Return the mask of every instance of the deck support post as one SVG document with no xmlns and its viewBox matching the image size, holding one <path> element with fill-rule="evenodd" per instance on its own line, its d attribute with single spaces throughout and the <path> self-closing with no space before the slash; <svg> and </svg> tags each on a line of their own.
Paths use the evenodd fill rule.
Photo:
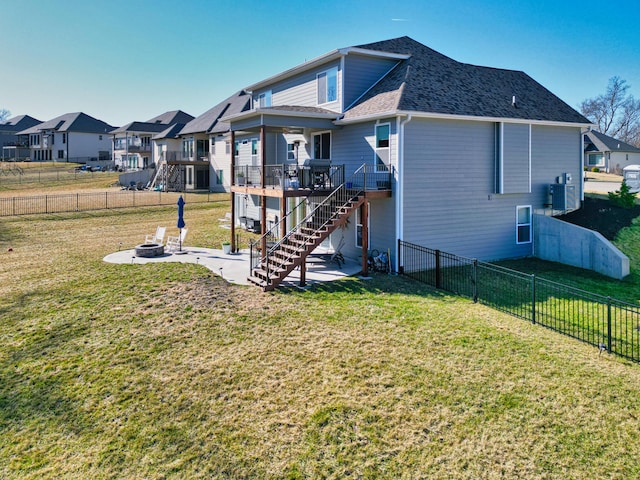
<svg viewBox="0 0 640 480">
<path fill-rule="evenodd" d="M 365 198 L 365 200 L 360 208 L 360 219 L 362 226 L 362 272 L 364 276 L 368 276 L 368 252 L 369 248 L 368 241 L 369 234 L 368 233 L 368 218 L 369 214 L 368 209 L 368 203 Z"/>
<path fill-rule="evenodd" d="M 231 251 L 235 253 L 238 249 L 238 245 L 236 244 L 235 227 L 236 222 L 235 201 L 235 194 L 230 187 L 230 208 L 231 212 L 230 233 Z M 230 177 L 230 184 L 232 187 L 235 183 L 235 131 L 231 131 L 231 150 Z"/>
</svg>

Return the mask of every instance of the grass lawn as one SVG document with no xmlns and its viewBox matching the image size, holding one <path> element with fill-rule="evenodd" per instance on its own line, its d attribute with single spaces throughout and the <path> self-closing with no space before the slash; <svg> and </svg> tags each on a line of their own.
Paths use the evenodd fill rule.
<svg viewBox="0 0 640 480">
<path fill-rule="evenodd" d="M 376 276 L 370 281 L 348 279 L 302 291 L 293 289 L 264 294 L 256 288 L 230 285 L 201 266 L 186 264 L 113 265 L 102 262 L 103 255 L 137 244 L 160 224 L 173 225 L 176 207 L 0 219 L 0 478 L 217 478 L 221 479 L 372 478 L 516 478 L 539 479 L 594 478 L 639 478 L 640 368 L 576 341 L 468 301 L 440 293 L 402 277 Z M 230 205 L 223 203 L 186 206 L 190 245 L 216 246 L 230 234 L 217 224 Z"/>
<path fill-rule="evenodd" d="M 53 194 L 76 193 L 80 191 L 98 191 L 119 190 L 119 187 L 114 187 L 119 181 L 119 172 L 84 172 L 74 170 L 80 164 L 61 162 L 0 162 L 0 197 L 25 196 L 43 194 Z M 45 187 L 47 192 L 42 192 Z"/>
</svg>

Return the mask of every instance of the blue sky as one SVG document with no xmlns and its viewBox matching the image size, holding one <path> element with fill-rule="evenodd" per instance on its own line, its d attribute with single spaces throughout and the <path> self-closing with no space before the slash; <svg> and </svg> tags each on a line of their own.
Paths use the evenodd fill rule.
<svg viewBox="0 0 640 480">
<path fill-rule="evenodd" d="M 0 107 L 10 110 L 13 115 L 28 114 L 44 121 L 64 113 L 82 111 L 118 127 L 135 120 L 144 121 L 166 111 L 180 109 L 196 117 L 241 88 L 332 50 L 406 35 L 460 62 L 524 71 L 576 109 L 582 100 L 604 92 L 609 78 L 617 74 L 631 85 L 630 93 L 640 99 L 640 11 L 635 0 L 609 2 L 561 0 L 510 1 L 488 0 L 415 0 L 394 2 L 387 0 L 320 0 L 312 1 L 207 0 L 0 0 Z"/>
</svg>

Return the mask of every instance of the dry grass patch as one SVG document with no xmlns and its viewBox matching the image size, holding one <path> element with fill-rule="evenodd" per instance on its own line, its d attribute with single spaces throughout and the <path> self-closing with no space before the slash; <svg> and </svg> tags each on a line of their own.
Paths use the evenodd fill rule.
<svg viewBox="0 0 640 480">
<path fill-rule="evenodd" d="M 632 453 L 640 447 L 637 425 L 640 406 L 640 369 L 562 336 L 464 300 L 441 294 L 401 277 L 377 276 L 369 282 L 350 279 L 301 291 L 294 288 L 266 294 L 250 287 L 230 285 L 199 265 L 186 264 L 110 265 L 100 260 L 122 242 L 129 248 L 176 209 L 150 209 L 143 211 L 17 219 L 0 223 L 2 277 L 15 280 L 0 285 L 0 432 L 0 475 L 4 478 L 488 478 L 600 478 L 634 478 L 640 475 L 640 462 Z M 229 234 L 216 224 L 228 206 L 203 205 L 186 211 L 194 245 L 207 246 Z M 27 245 L 46 258 L 32 259 Z M 9 242 L 16 247 L 12 255 L 5 251 Z"/>
</svg>

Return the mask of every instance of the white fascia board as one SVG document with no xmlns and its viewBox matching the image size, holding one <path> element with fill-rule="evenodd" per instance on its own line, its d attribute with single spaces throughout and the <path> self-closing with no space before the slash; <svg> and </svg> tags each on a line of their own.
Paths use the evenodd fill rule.
<svg viewBox="0 0 640 480">
<path fill-rule="evenodd" d="M 271 108 L 267 110 L 259 108 L 223 117 L 218 121 L 227 122 L 253 117 L 258 115 L 265 116 L 284 116 L 304 118 L 334 119 L 339 117 L 342 114 L 335 112 L 337 113 L 306 112 L 302 112 L 287 110 L 275 110 Z"/>
<path fill-rule="evenodd" d="M 453 120 L 457 120 L 512 123 L 525 124 L 555 126 L 580 127 L 586 127 L 592 125 L 587 123 L 578 123 L 540 120 L 478 116 L 449 114 L 396 110 L 361 116 L 351 119 L 341 119 L 335 122 L 338 125 L 343 125 L 362 122 L 399 115 L 404 116 L 410 115 L 414 118 L 446 119 Z"/>
<path fill-rule="evenodd" d="M 339 58 L 343 55 L 340 50 L 335 50 L 328 53 L 308 61 L 270 77 L 245 88 L 245 91 L 253 92 L 274 83 L 288 78 L 302 72 L 322 64 Z"/>
<path fill-rule="evenodd" d="M 394 59 L 401 60 L 406 60 L 412 56 L 408 54 L 401 54 L 389 52 L 379 51 L 366 49 L 355 47 L 350 47 L 343 49 L 339 50 L 343 55 L 354 54 L 373 57 Z"/>
<path fill-rule="evenodd" d="M 345 56 L 349 54 L 356 54 L 374 57 L 396 59 L 402 60 L 410 58 L 410 55 L 378 51 L 352 47 L 334 50 L 275 75 L 249 86 L 245 88 L 246 91 L 253 92 L 267 86 L 328 62 Z"/>
</svg>

